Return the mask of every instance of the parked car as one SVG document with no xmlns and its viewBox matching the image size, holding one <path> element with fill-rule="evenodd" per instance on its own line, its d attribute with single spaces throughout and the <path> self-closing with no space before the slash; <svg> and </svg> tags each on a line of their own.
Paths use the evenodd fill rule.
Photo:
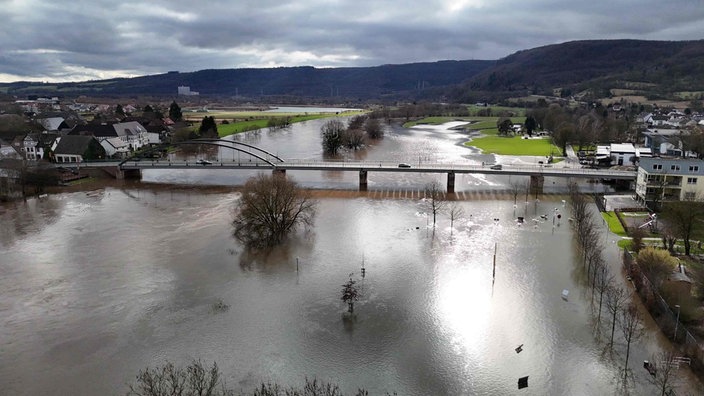
<svg viewBox="0 0 704 396">
<path fill-rule="evenodd" d="M 400 168 L 410 168 L 411 166 L 410 164 L 404 163 L 399 163 L 398 166 Z"/>
<path fill-rule="evenodd" d="M 209 161 L 204 159 L 199 159 L 197 162 L 197 163 L 205 166 L 206 165 L 210 165 L 213 163 Z"/>
<path fill-rule="evenodd" d="M 495 170 L 500 170 L 502 169 L 502 165 L 500 164 L 497 164 L 490 166 L 490 169 Z"/>
</svg>

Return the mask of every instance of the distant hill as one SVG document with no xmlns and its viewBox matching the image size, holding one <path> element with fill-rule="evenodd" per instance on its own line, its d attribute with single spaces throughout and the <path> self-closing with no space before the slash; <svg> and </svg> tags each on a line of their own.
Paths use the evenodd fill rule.
<svg viewBox="0 0 704 396">
<path fill-rule="evenodd" d="M 251 97 L 270 96 L 292 96 L 318 98 L 334 97 L 364 100 L 388 97 L 411 97 L 422 96 L 424 91 L 438 91 L 468 79 L 492 65 L 493 61 L 470 60 L 466 61 L 444 61 L 370 67 L 338 68 L 295 67 L 204 70 L 184 73 L 174 72 L 148 76 L 73 83 L 45 84 L 22 82 L 1 85 L 8 93 L 18 95 L 36 94 L 49 95 L 165 95 L 176 96 L 178 86 L 187 86 L 203 95 L 219 95 Z"/>
<path fill-rule="evenodd" d="M 107 96 L 141 95 L 176 96 L 177 86 L 188 86 L 202 95 L 239 96 L 251 98 L 284 97 L 361 100 L 406 99 L 449 100 L 461 102 L 490 101 L 529 94 L 551 94 L 559 88 L 563 95 L 589 92 L 598 97 L 607 96 L 611 89 L 622 89 L 634 94 L 655 98 L 696 97 L 704 92 L 704 41 L 587 40 L 569 42 L 520 51 L 499 60 L 491 61 L 481 60 L 445 61 L 369 67 L 333 68 L 296 67 L 203 70 L 195 72 L 171 72 L 164 74 L 139 77 L 74 83 L 48 84 L 21 82 L 0 85 L 0 92 L 21 96 L 32 94 L 61 96 L 84 95 Z"/>
<path fill-rule="evenodd" d="M 502 96 L 516 96 L 522 93 L 551 93 L 556 88 L 563 88 L 575 93 L 588 89 L 606 92 L 610 89 L 624 89 L 648 96 L 670 97 L 679 92 L 704 91 L 704 40 L 690 41 L 595 40 L 570 42 L 520 51 L 499 60 L 493 66 L 474 76 L 453 91 L 453 95 L 457 100 L 463 96 L 475 96 L 480 93 Z"/>
</svg>

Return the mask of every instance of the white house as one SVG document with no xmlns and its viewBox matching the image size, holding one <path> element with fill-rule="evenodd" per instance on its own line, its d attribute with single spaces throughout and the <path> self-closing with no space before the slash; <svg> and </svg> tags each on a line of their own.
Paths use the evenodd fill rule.
<svg viewBox="0 0 704 396">
<path fill-rule="evenodd" d="M 136 150 L 148 144 L 149 138 L 147 131 L 139 122 L 133 121 L 128 122 L 116 123 L 111 125 L 107 124 L 92 124 L 77 126 L 73 128 L 69 135 L 82 136 L 94 136 L 100 142 L 109 139 L 117 138 L 123 141 L 127 146 L 128 150 Z"/>
<path fill-rule="evenodd" d="M 118 137 L 110 138 L 104 139 L 100 141 L 101 146 L 105 149 L 106 156 L 112 158 L 126 158 L 129 153 L 129 148 L 128 144 Z"/>
</svg>

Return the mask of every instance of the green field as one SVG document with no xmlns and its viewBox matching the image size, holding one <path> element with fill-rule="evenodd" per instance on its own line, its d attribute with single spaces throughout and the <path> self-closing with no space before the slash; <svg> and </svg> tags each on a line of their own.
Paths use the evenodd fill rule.
<svg viewBox="0 0 704 396">
<path fill-rule="evenodd" d="M 253 130 L 261 129 L 267 127 L 270 119 L 281 118 L 290 118 L 292 123 L 302 122 L 315 119 L 362 114 L 364 113 L 360 111 L 350 112 L 346 112 L 338 114 L 334 113 L 309 113 L 305 112 L 293 113 L 274 113 L 259 111 L 211 111 L 207 112 L 184 112 L 184 118 L 194 123 L 194 129 L 197 129 L 201 120 L 206 116 L 215 118 L 218 128 L 218 135 L 222 137 Z M 221 123 L 226 120 L 227 124 Z"/>
<path fill-rule="evenodd" d="M 468 122 L 470 124 L 464 127 L 466 130 L 479 131 L 483 134 L 490 135 L 498 135 L 497 122 L 499 117 L 439 117 L 427 117 L 419 120 L 407 122 L 402 125 L 407 128 L 417 125 L 438 125 L 449 122 L 458 121 Z M 525 121 L 525 117 L 512 117 L 511 119 L 514 124 L 523 124 Z"/>
<path fill-rule="evenodd" d="M 510 155 L 541 156 L 559 155 L 560 151 L 557 147 L 552 144 L 551 140 L 547 138 L 543 139 L 524 139 L 519 136 L 510 137 L 490 136 L 486 136 L 472 139 L 464 145 L 474 147 L 481 149 L 485 153 L 489 154 Z"/>
</svg>

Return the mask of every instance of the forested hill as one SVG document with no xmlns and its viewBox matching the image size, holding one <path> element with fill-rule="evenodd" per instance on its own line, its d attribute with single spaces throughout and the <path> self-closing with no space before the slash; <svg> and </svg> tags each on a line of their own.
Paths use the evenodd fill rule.
<svg viewBox="0 0 704 396">
<path fill-rule="evenodd" d="M 494 61 L 469 60 L 465 61 L 446 61 L 393 65 L 385 65 L 374 67 L 332 68 L 297 67 L 204 70 L 193 72 L 171 72 L 164 74 L 139 77 L 75 83 L 43 84 L 22 82 L 0 85 L 6 87 L 8 93 L 18 95 L 34 94 L 53 95 L 176 95 L 178 86 L 187 86 L 203 95 L 220 95 L 250 97 L 273 96 L 291 96 L 315 98 L 342 98 L 366 100 L 388 97 L 423 97 L 425 92 L 439 92 L 468 79 L 494 64 Z"/>
<path fill-rule="evenodd" d="M 530 94 L 552 94 L 557 87 L 564 96 L 587 92 L 597 97 L 608 96 L 611 89 L 618 88 L 651 98 L 674 98 L 690 95 L 701 96 L 704 91 L 704 40 L 693 41 L 591 40 L 569 42 L 520 51 L 496 61 L 475 60 L 434 62 L 345 68 L 286 67 L 262 69 L 226 69 L 177 72 L 140 77 L 75 83 L 47 84 L 20 82 L 0 85 L 0 91 L 19 97 L 34 94 L 51 96 L 90 95 L 100 96 L 143 95 L 176 95 L 178 86 L 187 86 L 203 95 L 223 95 L 250 98 L 286 97 L 306 99 L 361 100 L 407 99 L 448 100 L 462 102 L 491 101 Z"/>
<path fill-rule="evenodd" d="M 495 65 L 474 76 L 454 90 L 454 97 L 475 96 L 480 93 L 499 96 L 518 96 L 523 93 L 551 93 L 554 88 L 563 88 L 575 93 L 588 89 L 606 91 L 615 88 L 634 90 L 634 94 L 650 96 L 671 96 L 677 92 L 704 91 L 704 40 L 690 41 L 595 40 L 570 42 L 520 51 L 497 61 Z"/>
</svg>

